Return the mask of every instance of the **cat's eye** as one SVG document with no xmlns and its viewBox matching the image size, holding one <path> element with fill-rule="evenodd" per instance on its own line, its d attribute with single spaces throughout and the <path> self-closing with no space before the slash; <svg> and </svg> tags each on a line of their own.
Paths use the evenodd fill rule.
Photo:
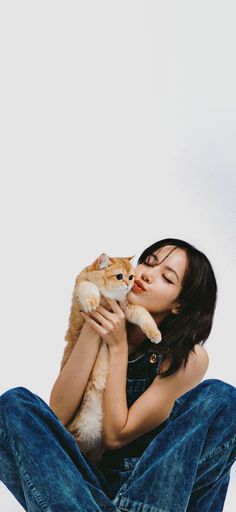
<svg viewBox="0 0 236 512">
<path fill-rule="evenodd" d="M 129 278 L 129 280 L 132 280 L 134 277 L 134 275 L 130 275 Z"/>
<path fill-rule="evenodd" d="M 118 274 L 117 273 L 116 278 L 119 280 L 123 279 L 123 274 Z"/>
</svg>

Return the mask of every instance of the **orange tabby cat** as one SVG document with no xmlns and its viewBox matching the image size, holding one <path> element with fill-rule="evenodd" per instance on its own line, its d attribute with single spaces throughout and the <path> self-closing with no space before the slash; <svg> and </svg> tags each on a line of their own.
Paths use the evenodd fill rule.
<svg viewBox="0 0 236 512">
<path fill-rule="evenodd" d="M 129 304 L 126 298 L 134 283 L 133 266 L 131 261 L 133 257 L 125 258 L 112 258 L 103 253 L 77 276 L 73 293 L 69 324 L 65 338 L 67 342 L 61 363 L 61 370 L 68 359 L 79 336 L 82 327 L 85 320 L 80 313 L 80 310 L 87 312 L 94 311 L 99 305 L 108 306 L 103 297 L 117 300 L 128 321 L 138 325 L 149 339 L 158 344 L 161 340 L 161 334 L 153 318 L 143 306 Z M 93 369 L 86 387 L 82 401 L 72 420 L 66 428 L 74 437 L 82 452 L 95 462 L 100 459 L 104 450 L 101 446 L 102 412 L 102 394 L 105 386 L 108 369 L 108 348 L 106 343 L 102 340 Z"/>
</svg>

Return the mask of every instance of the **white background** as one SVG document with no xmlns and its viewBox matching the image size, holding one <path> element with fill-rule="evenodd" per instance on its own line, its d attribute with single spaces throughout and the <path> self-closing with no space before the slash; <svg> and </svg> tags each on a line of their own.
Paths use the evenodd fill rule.
<svg viewBox="0 0 236 512">
<path fill-rule="evenodd" d="M 0 4 L 1 93 L 0 98 L 1 181 L 0 194 L 1 243 L 0 287 L 1 313 L 1 356 L 0 360 L 1 392 L 16 386 L 25 386 L 48 402 L 51 389 L 58 375 L 75 278 L 79 271 L 103 252 L 116 256 L 139 255 L 148 245 L 162 238 L 175 237 L 188 241 L 204 252 L 213 264 L 219 290 L 213 329 L 205 345 L 210 357 L 210 365 L 205 378 L 218 378 L 235 385 L 235 232 L 235 118 L 236 104 L 235 47 L 236 43 L 234 1 L 98 1 L 9 1 Z M 18 512 L 23 509 L 5 487 L 1 485 L 1 511 Z M 232 512 L 236 505 L 236 469 L 234 464 L 224 512 Z"/>
</svg>

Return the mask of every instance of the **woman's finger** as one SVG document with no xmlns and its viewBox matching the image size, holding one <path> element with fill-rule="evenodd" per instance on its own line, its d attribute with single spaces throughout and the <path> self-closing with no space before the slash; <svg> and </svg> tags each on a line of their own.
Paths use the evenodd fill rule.
<svg viewBox="0 0 236 512">
<path fill-rule="evenodd" d="M 112 299 L 110 299 L 106 297 L 107 302 L 108 302 L 112 309 L 114 313 L 120 314 L 121 312 L 123 313 L 122 309 L 120 307 L 117 302 L 118 301 L 116 301 Z"/>
<path fill-rule="evenodd" d="M 109 329 L 110 329 L 111 325 L 109 321 L 108 320 L 112 321 L 111 320 L 111 317 L 106 317 L 101 314 L 96 310 L 97 311 L 93 311 L 89 314 L 91 315 L 98 319 L 102 324 L 104 328 Z"/>
<path fill-rule="evenodd" d="M 97 331 L 100 336 L 104 336 L 107 332 L 106 329 L 105 329 L 101 326 L 88 315 L 86 313 L 82 312 L 81 313 L 81 314 L 90 325 Z"/>
<path fill-rule="evenodd" d="M 103 307 L 104 306 L 99 305 L 96 310 L 96 312 L 101 312 L 103 316 L 109 320 L 112 320 L 112 317 L 114 313 L 110 311 Z"/>
</svg>

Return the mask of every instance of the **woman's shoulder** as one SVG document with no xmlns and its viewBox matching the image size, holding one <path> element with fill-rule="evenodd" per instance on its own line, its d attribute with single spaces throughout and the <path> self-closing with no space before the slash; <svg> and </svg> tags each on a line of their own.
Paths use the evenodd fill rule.
<svg viewBox="0 0 236 512">
<path fill-rule="evenodd" d="M 195 357 L 196 357 L 204 363 L 208 365 L 209 363 L 209 357 L 205 347 L 203 345 L 197 344 L 194 346 L 194 350 L 195 354 L 193 353 L 191 353 L 195 355 Z"/>
<path fill-rule="evenodd" d="M 203 365 L 207 367 L 208 367 L 209 361 L 209 357 L 207 352 L 204 346 L 197 343 L 194 347 L 194 353 L 192 350 L 190 353 L 189 358 L 194 359 L 194 360 L 199 362 Z M 171 363 L 171 359 L 167 356 L 162 360 L 159 370 L 162 372 L 164 372 L 168 370 Z"/>
</svg>

